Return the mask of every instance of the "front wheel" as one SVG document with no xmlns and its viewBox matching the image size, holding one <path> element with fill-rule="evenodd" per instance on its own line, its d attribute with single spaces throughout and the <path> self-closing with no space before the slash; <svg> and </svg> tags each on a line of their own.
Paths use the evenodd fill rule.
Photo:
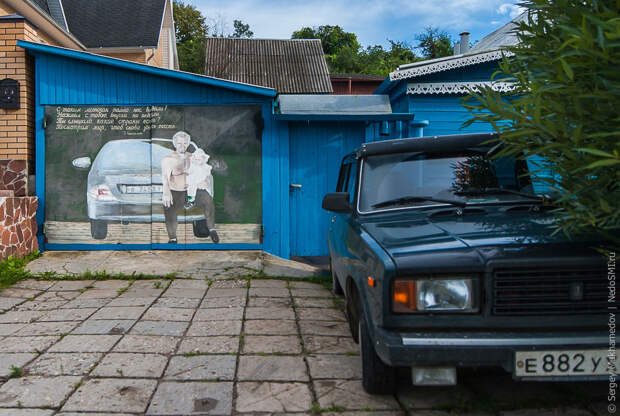
<svg viewBox="0 0 620 416">
<path fill-rule="evenodd" d="M 360 312 L 359 327 L 360 346 L 362 363 L 362 384 L 365 391 L 370 394 L 390 394 L 394 392 L 396 384 L 396 373 L 395 368 L 387 365 L 379 358 L 372 343 L 369 333 L 365 317 Z"/>
<path fill-rule="evenodd" d="M 92 238 L 99 240 L 105 239 L 107 235 L 108 225 L 107 221 L 91 219 L 90 222 L 91 230 L 91 234 Z"/>
</svg>

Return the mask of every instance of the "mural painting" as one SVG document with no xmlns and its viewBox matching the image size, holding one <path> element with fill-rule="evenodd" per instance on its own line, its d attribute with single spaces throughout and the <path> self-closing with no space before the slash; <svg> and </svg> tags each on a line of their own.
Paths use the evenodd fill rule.
<svg viewBox="0 0 620 416">
<path fill-rule="evenodd" d="M 49 244 L 134 244 L 167 243 L 172 244 L 231 243 L 260 244 L 262 218 L 261 143 L 261 112 L 258 106 L 212 107 L 180 106 L 122 107 L 73 107 L 47 106 L 46 111 L 46 176 L 45 235 Z"/>
</svg>

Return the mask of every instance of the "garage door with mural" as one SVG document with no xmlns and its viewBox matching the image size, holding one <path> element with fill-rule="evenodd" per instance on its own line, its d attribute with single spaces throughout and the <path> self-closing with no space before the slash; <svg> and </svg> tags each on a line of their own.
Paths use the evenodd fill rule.
<svg viewBox="0 0 620 416">
<path fill-rule="evenodd" d="M 261 112 L 259 106 L 143 106 L 121 107 L 77 107 L 47 106 L 45 110 L 45 217 L 44 232 L 48 244 L 260 244 L 262 219 Z"/>
</svg>

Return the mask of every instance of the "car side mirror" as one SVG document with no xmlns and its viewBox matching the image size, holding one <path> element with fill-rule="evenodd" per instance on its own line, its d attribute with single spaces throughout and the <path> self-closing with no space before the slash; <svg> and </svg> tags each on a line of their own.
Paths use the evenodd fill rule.
<svg viewBox="0 0 620 416">
<path fill-rule="evenodd" d="M 349 201 L 351 195 L 347 192 L 336 192 L 334 193 L 330 193 L 325 196 L 322 202 L 322 208 L 328 211 L 339 213 L 348 213 L 352 212 L 352 207 Z"/>
<path fill-rule="evenodd" d="M 73 166 L 78 169 L 89 169 L 92 163 L 90 157 L 81 157 L 73 160 L 72 163 Z"/>
</svg>

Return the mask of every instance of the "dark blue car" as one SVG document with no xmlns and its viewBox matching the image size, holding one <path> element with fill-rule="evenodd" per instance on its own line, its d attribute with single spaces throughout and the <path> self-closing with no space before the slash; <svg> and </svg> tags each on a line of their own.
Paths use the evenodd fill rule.
<svg viewBox="0 0 620 416">
<path fill-rule="evenodd" d="M 353 339 L 361 344 L 364 389 L 370 393 L 389 393 L 395 388 L 396 367 L 410 368 L 413 385 L 455 385 L 458 367 L 501 366 L 515 378 L 525 380 L 577 380 L 605 378 L 609 371 L 607 322 L 608 308 L 606 259 L 596 249 L 602 243 L 595 237 L 572 241 L 554 230 L 554 209 L 544 188 L 530 174 L 531 165 L 527 161 L 489 156 L 491 134 L 472 134 L 395 140 L 366 144 L 343 160 L 335 193 L 324 196 L 323 208 L 333 213 L 328 235 L 334 293 L 346 296 L 346 311 Z"/>
</svg>

